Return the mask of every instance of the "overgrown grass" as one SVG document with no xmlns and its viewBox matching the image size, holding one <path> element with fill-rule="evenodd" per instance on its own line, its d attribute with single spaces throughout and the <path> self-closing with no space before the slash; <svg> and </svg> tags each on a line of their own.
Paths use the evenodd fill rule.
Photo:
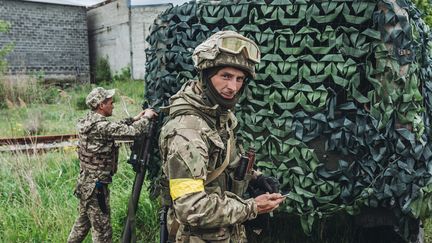
<svg viewBox="0 0 432 243">
<path fill-rule="evenodd" d="M 70 230 L 77 216 L 78 199 L 72 194 L 79 171 L 79 163 L 75 150 L 68 149 L 59 151 L 33 155 L 28 155 L 23 153 L 15 154 L 0 154 L 0 176 L 1 180 L 0 187 L 0 242 L 66 242 Z M 113 183 L 110 187 L 111 191 L 111 199 L 113 234 L 114 242 L 119 242 L 124 220 L 127 213 L 128 198 L 130 194 L 134 178 L 134 172 L 126 162 L 129 151 L 123 147 L 120 153 L 120 163 L 118 172 L 114 177 Z M 137 223 L 138 238 L 140 242 L 156 242 L 158 230 L 157 214 L 158 205 L 149 198 L 144 186 L 140 199 Z M 92 242 L 88 236 L 85 242 Z"/>
<path fill-rule="evenodd" d="M 0 153 L 0 242 L 65 242 L 77 215 L 78 200 L 72 194 L 79 171 L 79 162 L 75 151 L 67 150 L 63 150 L 35 155 L 30 155 L 22 153 L 14 154 Z M 28 123 L 37 123 L 39 134 L 56 134 L 75 133 L 75 126 L 78 119 L 83 116 L 88 110 L 85 106 L 85 97 L 96 85 L 83 85 L 63 90 L 56 90 L 56 94 L 52 96 L 52 89 L 45 89 L 39 86 L 23 87 L 28 90 L 37 90 L 38 99 L 33 99 L 34 102 L 19 101 L 7 108 L 0 109 L 0 136 L 4 137 L 28 135 Z M 111 199 L 113 234 L 114 241 L 119 241 L 124 221 L 127 214 L 127 206 L 134 178 L 134 172 L 125 162 L 130 154 L 129 149 L 121 148 L 119 170 L 111 187 Z M 112 120 L 117 120 L 127 116 L 126 109 L 132 117 L 140 111 L 143 98 L 143 81 L 117 81 L 110 83 L 103 83 L 98 85 L 109 89 L 115 88 L 117 93 L 115 97 L 116 102 Z M 158 234 L 157 211 L 157 203 L 150 201 L 144 186 L 138 213 L 138 239 L 143 242 L 154 242 Z M 47 96 L 52 98 L 50 102 L 46 102 Z M 87 237 L 86 242 L 91 242 L 91 238 Z M 13 92 L 18 89 L 10 89 L 9 93 Z M 28 91 L 20 90 L 23 95 Z"/>
<path fill-rule="evenodd" d="M 54 103 L 58 92 L 56 87 L 50 86 L 42 85 L 42 80 L 39 74 L 32 75 L 19 75 L 15 76 L 3 77 L 0 80 L 0 108 L 11 108 L 25 106 L 30 103 L 36 103 L 49 104 Z"/>
<path fill-rule="evenodd" d="M 43 97 L 46 95 L 52 97 L 52 101 L 48 104 L 36 101 L 40 100 L 44 100 L 43 98 L 19 105 L 19 102 L 9 108 L 0 109 L 0 137 L 22 136 L 27 135 L 33 130 L 37 130 L 33 133 L 47 135 L 55 134 L 76 133 L 75 126 L 78 118 L 82 117 L 88 110 L 85 104 L 85 98 L 95 85 L 84 85 L 64 90 L 57 89 L 55 95 L 52 95 L 52 89 L 46 89 L 46 94 L 41 91 L 40 96 Z M 126 82 L 117 81 L 110 83 L 105 83 L 98 85 L 107 88 L 115 88 L 117 93 L 115 97 L 115 107 L 112 119 L 117 120 L 126 117 L 128 112 L 132 116 L 136 115 L 141 109 L 141 104 L 143 101 L 143 95 L 144 85 L 143 81 L 134 81 L 130 80 Z M 30 129 L 35 126 L 39 129 Z M 37 90 L 45 90 L 41 88 Z"/>
</svg>

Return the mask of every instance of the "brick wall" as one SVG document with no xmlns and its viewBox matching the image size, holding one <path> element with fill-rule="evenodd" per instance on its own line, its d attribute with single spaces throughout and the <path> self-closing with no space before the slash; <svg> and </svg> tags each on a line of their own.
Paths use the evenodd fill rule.
<svg viewBox="0 0 432 243">
<path fill-rule="evenodd" d="M 29 2 L 18 0 L 0 0 L 0 19 L 7 21 L 12 25 L 9 33 L 0 33 L 0 47 L 12 42 L 15 46 L 12 52 L 7 55 L 9 74 L 13 75 L 20 74 L 31 74 L 42 72 L 46 79 L 63 80 L 78 80 L 82 82 L 86 82 L 90 80 L 89 69 L 89 59 L 87 29 L 86 18 L 86 11 L 85 7 Z"/>
</svg>

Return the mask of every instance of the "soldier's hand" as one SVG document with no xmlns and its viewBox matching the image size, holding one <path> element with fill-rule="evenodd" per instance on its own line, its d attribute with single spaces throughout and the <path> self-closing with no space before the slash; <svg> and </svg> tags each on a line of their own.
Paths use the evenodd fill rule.
<svg viewBox="0 0 432 243">
<path fill-rule="evenodd" d="M 255 199 L 258 209 L 258 214 L 268 213 L 274 210 L 275 209 L 284 201 L 285 197 L 284 197 L 279 193 L 273 193 L 271 194 L 267 193 L 257 196 Z"/>
<path fill-rule="evenodd" d="M 137 121 L 144 115 L 145 111 L 141 111 L 139 114 L 134 117 L 133 118 L 134 121 Z"/>
<path fill-rule="evenodd" d="M 159 115 L 152 109 L 146 109 L 144 110 L 144 114 L 143 116 L 148 118 L 151 119 Z"/>
<path fill-rule="evenodd" d="M 151 109 L 146 109 L 142 111 L 132 119 L 134 119 L 134 121 L 138 121 L 140 118 L 145 117 L 149 118 L 150 119 L 158 115 L 157 114 L 157 113 Z"/>
</svg>

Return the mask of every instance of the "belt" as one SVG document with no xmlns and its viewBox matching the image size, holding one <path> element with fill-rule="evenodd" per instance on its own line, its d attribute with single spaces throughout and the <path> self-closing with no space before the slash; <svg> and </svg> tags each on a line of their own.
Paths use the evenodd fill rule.
<svg viewBox="0 0 432 243">
<path fill-rule="evenodd" d="M 186 234 L 188 233 L 192 235 L 211 234 L 220 234 L 224 235 L 227 231 L 230 234 L 232 232 L 233 226 L 224 227 L 218 228 L 208 228 L 210 229 L 194 227 L 186 225 L 185 225 L 183 229 L 183 230 Z"/>
</svg>

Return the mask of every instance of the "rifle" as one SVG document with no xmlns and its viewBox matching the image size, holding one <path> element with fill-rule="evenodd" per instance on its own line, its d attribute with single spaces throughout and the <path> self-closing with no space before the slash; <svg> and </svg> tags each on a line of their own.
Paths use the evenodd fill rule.
<svg viewBox="0 0 432 243">
<path fill-rule="evenodd" d="M 145 133 L 135 139 L 131 149 L 131 154 L 128 163 L 130 163 L 136 173 L 131 196 L 129 199 L 128 208 L 128 215 L 123 230 L 122 238 L 121 242 L 124 243 L 136 242 L 136 237 L 135 230 L 136 222 L 135 218 L 138 207 L 139 196 L 141 192 L 146 170 L 149 163 L 150 153 L 154 147 L 152 145 L 157 128 L 157 118 L 150 120 L 148 133 Z"/>
</svg>

